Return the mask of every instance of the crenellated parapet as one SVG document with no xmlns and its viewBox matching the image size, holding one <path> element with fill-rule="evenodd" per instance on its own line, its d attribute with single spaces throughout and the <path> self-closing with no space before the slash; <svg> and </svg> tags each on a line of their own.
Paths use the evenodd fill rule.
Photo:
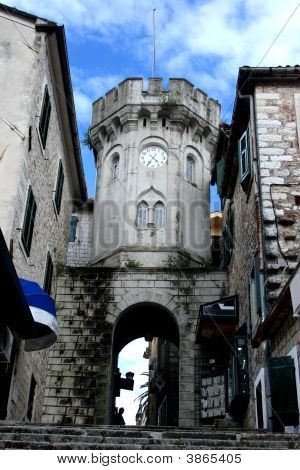
<svg viewBox="0 0 300 470">
<path fill-rule="evenodd" d="M 166 91 L 163 87 L 163 80 L 159 78 L 153 78 L 148 80 L 148 89 L 144 90 L 144 82 L 142 78 L 128 78 L 111 90 L 103 97 L 94 102 L 91 131 L 92 142 L 100 152 L 105 140 L 114 141 L 120 131 L 126 133 L 137 130 L 139 119 L 149 118 L 152 130 L 155 131 L 160 118 L 168 118 L 171 130 L 183 133 L 188 126 L 193 134 L 192 140 L 196 143 L 204 136 L 211 134 L 210 140 L 215 143 L 217 136 L 220 117 L 220 104 L 215 100 L 210 98 L 202 91 L 186 80 L 174 78 L 169 79 L 169 86 Z"/>
</svg>

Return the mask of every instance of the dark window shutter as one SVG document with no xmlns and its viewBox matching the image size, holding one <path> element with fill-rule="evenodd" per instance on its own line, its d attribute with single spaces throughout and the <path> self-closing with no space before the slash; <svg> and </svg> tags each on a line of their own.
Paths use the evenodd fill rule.
<svg viewBox="0 0 300 470">
<path fill-rule="evenodd" d="M 53 264 L 51 256 L 49 252 L 47 254 L 47 258 L 45 272 L 44 281 L 44 285 L 43 287 L 46 292 L 50 295 L 51 294 L 51 290 L 53 273 Z"/>
<path fill-rule="evenodd" d="M 255 282 L 256 288 L 256 296 L 257 308 L 257 312 L 260 316 L 261 314 L 261 299 L 262 295 L 261 290 L 260 279 L 259 262 L 259 258 L 257 253 L 254 258 L 254 266 L 253 264 Z"/>
<path fill-rule="evenodd" d="M 58 172 L 56 188 L 55 195 L 55 203 L 58 215 L 60 213 L 62 197 L 63 186 L 64 180 L 64 175 L 63 168 L 61 160 L 60 160 Z"/>
<path fill-rule="evenodd" d="M 247 129 L 242 135 L 238 143 L 238 155 L 239 169 L 240 183 L 244 191 L 246 191 L 248 186 L 249 181 L 251 176 L 252 169 L 252 165 L 250 155 L 249 133 Z"/>
<path fill-rule="evenodd" d="M 28 257 L 30 254 L 31 246 L 34 226 L 35 218 L 37 207 L 31 186 L 29 186 L 25 214 L 23 223 L 22 234 L 21 239 L 27 255 Z"/>
<path fill-rule="evenodd" d="M 42 107 L 39 124 L 39 130 L 43 148 L 47 147 L 46 146 L 47 137 L 51 111 L 51 105 L 50 98 L 47 85 L 46 84 L 45 88 Z"/>
<path fill-rule="evenodd" d="M 270 359 L 269 364 L 270 380 L 272 400 L 272 407 L 274 411 L 274 420 L 282 423 L 286 426 L 290 426 L 299 424 L 299 415 L 296 384 L 294 360 L 288 356 L 284 356 L 282 357 L 275 357 Z"/>
<path fill-rule="evenodd" d="M 222 158 L 217 164 L 216 168 L 217 176 L 217 192 L 219 196 L 223 196 L 222 195 L 221 189 L 223 180 L 224 160 Z"/>
<path fill-rule="evenodd" d="M 76 234 L 78 219 L 78 217 L 73 215 L 71 218 L 70 228 L 69 241 L 70 242 L 74 242 L 76 239 Z"/>
</svg>

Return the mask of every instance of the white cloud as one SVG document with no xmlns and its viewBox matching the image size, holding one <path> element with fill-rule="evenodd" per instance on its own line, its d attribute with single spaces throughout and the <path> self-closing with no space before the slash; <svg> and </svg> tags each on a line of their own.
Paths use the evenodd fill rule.
<svg viewBox="0 0 300 470">
<path fill-rule="evenodd" d="M 74 99 L 78 125 L 81 131 L 82 129 L 80 128 L 86 129 L 91 121 L 91 117 L 92 101 L 88 96 L 77 89 L 74 89 Z"/>
<path fill-rule="evenodd" d="M 125 49 L 140 62 L 141 69 L 148 62 L 151 71 L 152 23 L 152 8 L 157 6 L 156 17 L 157 43 L 157 72 L 162 75 L 183 76 L 193 80 L 196 86 L 205 87 L 210 95 L 227 92 L 229 86 L 233 89 L 239 66 L 246 65 L 293 65 L 299 61 L 300 51 L 300 7 L 289 20 L 289 17 L 299 3 L 297 0 L 288 0 L 284 2 L 277 0 L 212 0 L 208 1 L 178 0 L 161 0 L 157 5 L 149 0 L 112 0 L 108 2 L 104 0 L 50 0 L 43 2 L 36 0 L 13 0 L 12 3 L 18 7 L 65 24 L 72 37 L 99 40 L 112 44 L 117 49 Z M 98 85 L 99 89 L 98 97 L 118 82 L 117 77 L 103 73 L 101 77 L 89 77 L 87 83 L 91 90 L 87 93 L 81 89 L 79 91 L 90 96 Z M 272 43 L 288 19 L 288 23 L 271 48 Z M 85 108 L 85 102 L 81 94 L 79 109 Z M 261 61 L 267 51 L 266 57 Z"/>
<path fill-rule="evenodd" d="M 102 96 L 108 91 L 115 86 L 122 80 L 121 76 L 116 75 L 98 76 L 88 76 L 87 72 L 82 69 L 76 68 L 72 68 L 72 77 L 74 98 L 77 117 L 78 125 L 80 130 L 86 130 L 91 121 L 92 105 L 93 101 Z"/>
<path fill-rule="evenodd" d="M 121 390 L 121 395 L 116 402 L 118 407 L 124 407 L 125 410 L 124 417 L 126 424 L 135 424 L 135 418 L 138 408 L 138 400 L 134 400 L 145 390 L 140 388 L 141 385 L 147 382 L 147 377 L 141 374 L 148 371 L 148 360 L 143 359 L 143 353 L 149 344 L 142 338 L 140 338 L 128 344 L 120 353 L 118 365 L 123 376 L 129 371 L 134 373 L 134 390 L 132 391 Z"/>
</svg>

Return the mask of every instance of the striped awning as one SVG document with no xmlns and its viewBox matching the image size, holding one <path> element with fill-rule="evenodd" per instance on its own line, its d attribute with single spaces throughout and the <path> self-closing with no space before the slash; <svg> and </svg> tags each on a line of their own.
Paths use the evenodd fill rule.
<svg viewBox="0 0 300 470">
<path fill-rule="evenodd" d="M 25 351 L 34 351 L 43 349 L 51 346 L 56 342 L 58 334 L 58 322 L 56 316 L 55 301 L 40 287 L 38 283 L 20 278 L 20 283 L 22 287 L 32 315 L 34 322 L 34 327 L 30 335 L 25 340 Z"/>
</svg>

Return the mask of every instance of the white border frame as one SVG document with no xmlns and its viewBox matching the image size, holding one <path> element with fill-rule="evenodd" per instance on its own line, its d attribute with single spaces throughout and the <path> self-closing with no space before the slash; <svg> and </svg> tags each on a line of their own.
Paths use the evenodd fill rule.
<svg viewBox="0 0 300 470">
<path fill-rule="evenodd" d="M 261 382 L 262 400 L 263 421 L 263 429 L 267 429 L 267 408 L 266 404 L 265 383 L 265 372 L 264 368 L 261 368 L 255 380 L 254 385 L 254 398 L 255 406 L 256 424 L 256 428 L 259 429 L 258 426 L 258 415 L 257 410 L 256 393 L 256 389 L 260 381 Z"/>
</svg>

